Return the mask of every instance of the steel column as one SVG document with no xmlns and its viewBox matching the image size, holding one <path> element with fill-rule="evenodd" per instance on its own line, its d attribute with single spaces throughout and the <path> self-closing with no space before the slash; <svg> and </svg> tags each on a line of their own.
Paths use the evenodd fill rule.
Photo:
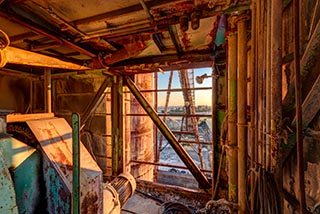
<svg viewBox="0 0 320 214">
<path fill-rule="evenodd" d="M 72 175 L 73 179 L 72 180 L 72 214 L 80 214 L 80 117 L 78 113 L 72 113 L 72 152 L 73 156 L 72 160 Z"/>
<path fill-rule="evenodd" d="M 271 0 L 271 139 L 272 154 L 271 161 L 271 166 L 274 171 L 277 184 L 279 190 L 281 190 L 283 185 L 282 181 L 281 146 L 281 138 L 280 140 L 282 129 L 282 20 L 282 0 Z M 283 204 L 281 194 L 280 195 L 280 212 L 283 213 Z"/>
<path fill-rule="evenodd" d="M 241 15 L 237 24 L 238 30 L 238 81 L 237 85 L 238 87 L 237 96 L 238 115 L 237 113 L 238 125 L 238 178 L 239 210 L 239 214 L 246 214 L 248 210 L 247 209 L 246 191 L 247 167 L 247 25 L 247 18 L 244 14 L 242 18 Z"/>
<path fill-rule="evenodd" d="M 227 151 L 228 173 L 228 194 L 229 200 L 233 202 L 237 202 L 238 169 L 237 146 L 237 33 L 234 31 L 229 34 L 228 41 L 228 111 L 227 115 L 228 119 L 228 146 Z"/>
<path fill-rule="evenodd" d="M 148 114 L 153 121 L 157 126 L 162 133 L 166 138 L 172 147 L 176 152 L 181 159 L 188 168 L 192 174 L 203 188 L 207 189 L 211 188 L 211 185 L 206 177 L 201 171 L 198 166 L 197 166 L 189 155 L 179 143 L 174 135 L 171 131 L 166 125 L 158 116 L 156 112 L 151 105 L 147 102 L 146 98 L 142 95 L 137 87 L 130 77 L 126 76 L 124 80 L 126 84 L 132 93 L 140 104 Z"/>
<path fill-rule="evenodd" d="M 302 119 L 301 94 L 300 59 L 300 18 L 299 20 L 300 14 L 300 9 L 299 0 L 294 0 L 294 39 L 294 52 L 295 84 L 295 91 L 296 113 L 296 125 L 297 147 L 297 160 L 298 172 L 299 194 L 300 204 L 299 209 L 301 214 L 307 213 L 306 206 L 305 184 L 304 168 L 303 145 Z"/>
<path fill-rule="evenodd" d="M 114 79 L 111 90 L 111 109 L 112 115 L 111 113 L 112 129 L 112 176 L 115 177 L 121 173 L 123 172 L 124 167 L 123 156 L 124 158 L 123 147 L 123 78 L 120 76 L 114 76 Z"/>
</svg>

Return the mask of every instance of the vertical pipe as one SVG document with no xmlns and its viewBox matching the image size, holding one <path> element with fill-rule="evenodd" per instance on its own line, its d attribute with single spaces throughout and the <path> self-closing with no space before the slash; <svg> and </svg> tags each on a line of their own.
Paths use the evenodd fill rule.
<svg viewBox="0 0 320 214">
<path fill-rule="evenodd" d="M 237 99 L 237 104 L 238 110 L 237 114 L 238 124 L 238 176 L 239 210 L 239 214 L 246 214 L 247 212 L 246 190 L 247 160 L 247 25 L 247 18 L 246 14 L 241 16 L 237 24 L 238 30 L 238 57 L 237 64 L 238 68 Z"/>
<path fill-rule="evenodd" d="M 266 168 L 269 172 L 270 168 L 271 162 L 271 143 L 270 132 L 271 126 L 270 128 L 271 114 L 271 74 L 270 63 L 271 65 L 270 57 L 271 43 L 270 39 L 271 33 L 271 6 L 270 1 L 267 1 L 267 29 L 266 34 L 267 32 L 266 41 L 266 70 L 266 134 L 267 132 L 266 139 Z"/>
<path fill-rule="evenodd" d="M 249 99 L 250 105 L 250 133 L 249 137 L 250 153 L 251 160 L 250 167 L 253 169 L 255 166 L 255 146 L 256 142 L 255 139 L 256 125 L 255 120 L 256 116 L 255 107 L 255 90 L 256 80 L 255 82 L 256 76 L 255 78 L 256 64 L 256 0 L 253 0 L 251 4 L 251 41 L 250 68 L 249 72 L 250 82 L 250 95 Z M 252 199 L 253 198 L 254 192 L 254 182 L 255 178 L 254 173 L 251 173 L 251 181 L 250 185 L 251 189 L 250 195 Z M 251 200 L 250 206 L 252 214 L 253 212 L 254 214 L 254 200 Z"/>
<path fill-rule="evenodd" d="M 153 126 L 153 138 L 154 146 L 153 144 L 154 150 L 154 158 L 155 162 L 159 162 L 158 156 L 160 159 L 160 152 L 161 148 L 158 147 L 158 130 L 155 124 Z M 154 96 L 154 107 L 158 112 L 158 91 L 157 93 L 158 87 L 158 72 L 154 73 L 154 85 L 153 89 L 155 89 Z M 154 179 L 153 177 L 154 182 L 157 182 L 158 180 L 158 166 L 155 166 L 154 169 Z"/>
<path fill-rule="evenodd" d="M 72 171 L 72 177 L 73 175 L 72 184 L 72 213 L 75 214 L 80 214 L 80 117 L 78 113 L 72 113 L 72 144 L 73 142 L 72 151 L 73 156 Z"/>
<path fill-rule="evenodd" d="M 46 113 L 50 113 L 52 112 L 51 101 L 51 69 L 49 68 L 45 68 L 44 71 L 44 91 L 45 107 L 45 111 Z"/>
<path fill-rule="evenodd" d="M 302 118 L 301 97 L 301 93 L 300 60 L 300 30 L 299 26 L 300 22 L 299 15 L 300 17 L 300 9 L 299 0 L 294 0 L 294 30 L 295 34 L 294 39 L 294 56 L 295 62 L 294 60 L 295 72 L 295 91 L 296 99 L 295 97 L 296 105 L 296 122 L 297 144 L 297 154 L 298 176 L 299 186 L 300 200 L 300 204 L 299 208 L 300 210 L 300 214 L 308 213 L 306 211 L 306 201 L 304 181 L 304 168 L 303 147 L 303 143 L 302 122 Z"/>
<path fill-rule="evenodd" d="M 227 152 L 228 170 L 228 176 L 229 174 L 228 182 L 228 192 L 229 200 L 233 202 L 237 202 L 237 187 L 238 181 L 237 170 L 237 164 L 238 166 L 237 159 L 237 35 L 235 31 L 234 31 L 229 34 L 228 39 L 228 99 L 228 148 Z"/>
<path fill-rule="evenodd" d="M 212 104 L 211 108 L 212 110 L 211 114 L 212 114 L 212 139 L 212 155 L 211 159 L 212 181 L 212 193 L 216 192 L 215 191 L 215 169 L 215 145 L 217 142 L 217 113 L 218 93 L 218 85 L 217 70 L 217 66 L 214 64 L 212 68 Z M 214 194 L 212 194 L 212 200 L 214 200 Z"/>
<path fill-rule="evenodd" d="M 283 185 L 282 176 L 281 151 L 281 140 L 280 138 L 282 130 L 282 0 L 271 0 L 271 132 L 272 140 L 271 145 L 273 153 L 272 156 L 272 167 L 274 170 L 276 182 L 279 190 L 281 191 Z M 283 213 L 283 200 L 280 193 L 280 209 L 280 213 Z"/>
<path fill-rule="evenodd" d="M 115 177 L 118 175 L 123 172 L 124 165 L 123 158 L 124 154 L 123 153 L 123 102 L 123 96 L 122 77 L 116 76 L 114 76 L 114 81 L 112 85 L 111 92 L 111 109 L 112 115 L 111 113 L 112 129 L 112 176 Z"/>
</svg>

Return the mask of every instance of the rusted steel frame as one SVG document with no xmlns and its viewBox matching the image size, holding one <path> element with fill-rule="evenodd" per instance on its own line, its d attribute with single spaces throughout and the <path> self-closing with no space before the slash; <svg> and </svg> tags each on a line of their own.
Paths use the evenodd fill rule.
<svg viewBox="0 0 320 214">
<path fill-rule="evenodd" d="M 247 207 L 247 185 L 246 187 L 247 179 L 247 25 L 247 18 L 241 18 L 241 15 L 237 24 L 238 36 L 238 57 L 237 64 L 238 70 L 237 97 L 237 101 L 238 113 L 237 111 L 238 127 L 237 126 L 238 135 L 238 190 L 239 207 L 238 214 L 245 214 L 248 212 Z"/>
<path fill-rule="evenodd" d="M 88 68 L 88 67 L 61 60 L 53 57 L 47 56 L 37 53 L 9 46 L 10 47 L 8 47 L 1 51 L 1 55 L 4 54 L 6 59 L 6 63 L 34 66 L 46 67 L 63 69 L 76 70 L 87 70 L 91 68 Z"/>
<path fill-rule="evenodd" d="M 124 164 L 123 159 L 124 155 L 123 146 L 123 78 L 120 76 L 115 76 L 114 79 L 111 89 L 111 108 L 112 116 L 111 114 L 112 134 L 112 176 L 114 177 L 118 175 L 123 172 L 124 167 L 123 164 Z"/>
<path fill-rule="evenodd" d="M 188 171 L 188 168 L 184 166 L 175 165 L 171 164 L 168 164 L 156 162 L 151 162 L 136 160 L 131 160 L 130 162 L 134 163 L 147 164 L 151 165 L 160 166 L 175 168 L 182 169 L 187 169 Z M 201 169 L 202 173 L 203 172 L 211 173 L 212 172 L 211 170 Z"/>
<path fill-rule="evenodd" d="M 187 88 L 183 88 L 185 89 L 179 88 L 175 88 L 171 89 L 171 88 L 166 89 L 162 89 L 146 90 L 141 90 L 141 92 L 180 92 L 186 90 L 211 90 L 211 87 L 192 87 Z"/>
<path fill-rule="evenodd" d="M 52 111 L 52 88 L 51 73 L 51 69 L 49 68 L 45 68 L 44 71 L 44 90 L 45 112 L 47 113 L 51 113 Z"/>
<path fill-rule="evenodd" d="M 181 56 L 182 50 L 181 50 L 178 39 L 176 37 L 176 32 L 173 31 L 177 31 L 176 30 L 174 25 L 169 25 L 168 28 L 168 30 L 171 40 L 173 43 L 177 53 L 179 59 Z"/>
<path fill-rule="evenodd" d="M 237 33 L 234 31 L 229 34 L 228 39 L 228 100 L 228 107 L 227 111 L 228 123 L 228 141 L 227 157 L 228 169 L 228 199 L 232 202 L 237 202 L 238 198 L 237 196 L 238 190 L 238 154 L 237 149 L 238 151 L 237 144 Z"/>
<path fill-rule="evenodd" d="M 92 53 L 89 51 L 65 39 L 58 36 L 56 36 L 41 28 L 41 27 L 34 23 L 16 14 L 9 14 L 1 10 L 0 12 L 0 16 L 10 21 L 14 22 L 31 30 L 36 33 L 47 37 L 51 39 L 56 42 L 58 46 L 66 45 L 66 46 L 79 52 L 90 57 L 96 57 L 96 54 Z"/>
<path fill-rule="evenodd" d="M 300 204 L 299 208 L 300 214 L 304 214 L 307 213 L 306 206 L 305 184 L 304 167 L 303 146 L 302 115 L 301 98 L 302 100 L 301 92 L 301 88 L 300 65 L 300 17 L 300 9 L 299 0 L 294 0 L 294 39 L 294 52 L 295 84 L 295 92 L 296 114 L 296 127 L 297 149 L 297 160 L 298 174 L 299 196 Z"/>
<path fill-rule="evenodd" d="M 274 173 L 277 186 L 278 190 L 281 191 L 283 185 L 281 157 L 282 158 L 281 144 L 282 122 L 282 20 L 282 0 L 271 0 L 271 65 L 271 145 L 272 149 L 271 166 Z M 281 193 L 279 199 L 280 213 L 283 213 L 283 201 Z"/>
<path fill-rule="evenodd" d="M 72 213 L 75 214 L 80 214 L 80 162 L 80 115 L 77 113 L 72 113 Z"/>
<path fill-rule="evenodd" d="M 105 21 L 109 19 L 116 18 L 129 13 L 133 13 L 139 11 L 143 8 L 141 4 L 135 4 L 137 5 L 133 5 L 126 8 L 122 8 L 117 10 L 101 14 L 92 16 L 77 20 L 76 20 L 72 22 L 76 25 L 81 25 L 93 23 L 97 22 L 101 22 Z M 147 8 L 157 7 L 158 6 L 170 3 L 172 3 L 172 0 L 163 0 L 161 1 L 146 1 L 145 4 Z"/>
<path fill-rule="evenodd" d="M 46 13 L 51 16 L 50 17 L 61 25 L 63 25 L 64 28 L 66 27 L 77 33 L 82 37 L 86 37 L 86 34 L 80 30 L 75 26 L 72 24 L 71 24 L 61 17 L 50 7 L 46 8 L 39 4 L 33 1 L 31 3 L 35 5 L 36 7 L 41 9 L 42 11 L 42 12 Z M 32 9 L 31 7 L 30 9 Z M 66 29 L 62 29 L 64 30 Z"/>
<path fill-rule="evenodd" d="M 94 111 L 95 111 L 99 104 L 103 99 L 105 97 L 105 93 L 106 89 L 112 85 L 112 77 L 106 77 L 99 88 L 95 95 L 87 106 L 83 112 L 82 121 L 82 129 L 86 124 L 86 123 L 91 116 Z"/>
<path fill-rule="evenodd" d="M 172 147 L 178 155 L 180 158 L 188 168 L 192 174 L 203 188 L 207 189 L 211 188 L 211 185 L 206 177 L 192 159 L 189 155 L 179 143 L 174 135 L 164 122 L 159 118 L 156 112 L 146 99 L 140 92 L 135 83 L 127 76 L 125 76 L 124 79 L 127 86 L 140 104 L 148 114 L 153 121 L 157 126 L 158 128 L 166 138 Z"/>
</svg>

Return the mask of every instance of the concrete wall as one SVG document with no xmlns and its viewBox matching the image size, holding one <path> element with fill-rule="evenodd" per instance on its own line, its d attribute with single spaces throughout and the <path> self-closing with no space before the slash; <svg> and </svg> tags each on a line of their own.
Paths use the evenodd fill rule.
<svg viewBox="0 0 320 214">
<path fill-rule="evenodd" d="M 27 78 L 22 78 L 10 76 L 5 76 L 0 74 L 0 109 L 5 109 L 12 110 L 16 113 L 25 113 L 28 111 L 28 107 L 30 102 L 30 80 L 26 79 Z"/>
</svg>

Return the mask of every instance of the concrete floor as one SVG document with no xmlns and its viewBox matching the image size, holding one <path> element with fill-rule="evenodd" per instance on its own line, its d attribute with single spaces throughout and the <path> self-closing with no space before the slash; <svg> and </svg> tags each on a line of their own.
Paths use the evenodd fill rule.
<svg viewBox="0 0 320 214">
<path fill-rule="evenodd" d="M 121 212 L 121 214 L 158 214 L 158 209 L 159 209 L 161 204 L 151 199 L 146 197 L 139 194 L 134 194 L 127 202 L 123 208 Z"/>
</svg>

